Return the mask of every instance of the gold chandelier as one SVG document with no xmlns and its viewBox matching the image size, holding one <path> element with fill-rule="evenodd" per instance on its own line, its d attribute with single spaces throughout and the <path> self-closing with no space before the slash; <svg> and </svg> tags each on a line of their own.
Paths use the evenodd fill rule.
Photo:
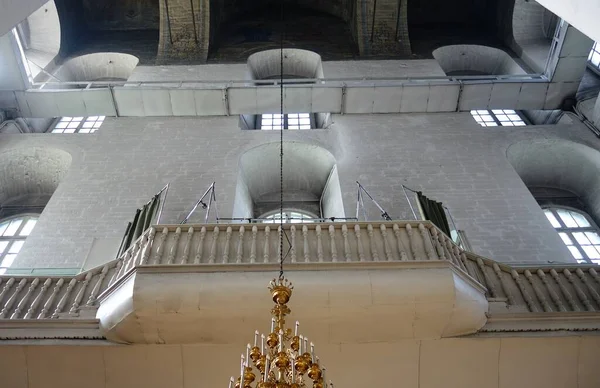
<svg viewBox="0 0 600 388">
<path fill-rule="evenodd" d="M 326 384 L 326 368 L 320 365 L 318 356 L 316 357 L 314 344 L 309 342 L 308 338 L 298 334 L 299 322 L 296 321 L 294 332 L 291 328 L 285 328 L 285 318 L 291 311 L 287 305 L 291 297 L 293 288 L 292 283 L 280 275 L 279 279 L 272 279 L 269 288 L 275 305 L 271 310 L 272 317 L 270 333 L 265 337 L 264 333 L 260 337 L 260 347 L 258 342 L 259 338 L 259 330 L 255 331 L 254 346 L 247 344 L 246 355 L 241 354 L 240 376 L 236 380 L 232 376 L 228 388 L 302 388 L 309 387 L 312 382 L 312 388 L 324 388 Z M 329 381 L 329 387 L 333 388 L 333 384 Z"/>
</svg>

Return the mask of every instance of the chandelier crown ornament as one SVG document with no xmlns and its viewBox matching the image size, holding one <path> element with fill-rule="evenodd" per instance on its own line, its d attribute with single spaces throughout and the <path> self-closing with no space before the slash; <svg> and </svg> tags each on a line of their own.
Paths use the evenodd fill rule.
<svg viewBox="0 0 600 388">
<path fill-rule="evenodd" d="M 270 333 L 261 335 L 257 329 L 254 334 L 254 346 L 248 344 L 246 348 L 246 355 L 241 354 L 240 374 L 238 378 L 231 377 L 228 388 L 310 388 L 333 388 L 332 382 L 326 383 L 326 369 L 315 354 L 315 345 L 306 337 L 298 334 L 299 322 L 296 321 L 294 330 L 285 327 L 285 316 L 291 312 L 287 305 L 292 295 L 293 286 L 285 277 L 271 280 L 269 287 L 275 305 L 271 310 L 272 315 Z"/>
</svg>

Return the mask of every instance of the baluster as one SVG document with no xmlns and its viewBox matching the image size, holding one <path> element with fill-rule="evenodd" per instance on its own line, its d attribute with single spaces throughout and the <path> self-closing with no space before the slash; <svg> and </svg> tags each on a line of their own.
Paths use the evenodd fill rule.
<svg viewBox="0 0 600 388">
<path fill-rule="evenodd" d="M 0 318 L 4 318 L 9 311 L 12 307 L 12 306 L 15 302 L 17 297 L 20 292 L 25 286 L 27 282 L 27 278 L 23 278 L 18 284 L 15 290 L 15 291 L 9 298 L 5 304 L 4 307 L 0 313 Z"/>
<path fill-rule="evenodd" d="M 420 230 L 427 257 L 430 260 L 434 260 L 436 259 L 435 254 L 431 240 L 430 236 L 425 226 L 421 223 L 419 223 L 418 228 Z"/>
<path fill-rule="evenodd" d="M 24 317 L 24 319 L 31 319 L 34 313 L 41 301 L 45 293 L 53 281 L 49 278 L 47 278 L 43 284 L 39 292 L 32 303 Z"/>
<path fill-rule="evenodd" d="M 146 243 L 144 247 L 144 248 L 140 262 L 140 265 L 146 265 L 148 262 L 156 232 L 156 228 L 152 227 L 151 227 L 149 231 Z"/>
<path fill-rule="evenodd" d="M 136 261 L 136 257 L 140 252 L 141 254 L 141 245 L 142 241 L 138 239 L 135 243 L 136 244 L 132 247 L 128 263 L 127 264 L 127 271 L 135 267 Z"/>
<path fill-rule="evenodd" d="M 465 251 L 461 251 L 460 255 L 460 259 L 464 267 L 465 271 L 469 274 L 468 259 L 465 253 Z"/>
<path fill-rule="evenodd" d="M 62 311 L 67 302 L 67 300 L 70 296 L 70 294 L 77 282 L 76 278 L 73 278 L 69 283 L 65 292 L 65 293 L 60 300 L 54 312 L 51 317 L 52 318 L 58 318 L 58 316 Z"/>
<path fill-rule="evenodd" d="M 182 256 L 180 263 L 183 264 L 187 264 L 188 258 L 189 258 L 189 254 L 192 238 L 193 240 L 193 235 L 194 231 L 193 227 L 189 227 L 185 237 L 184 248 Z"/>
<path fill-rule="evenodd" d="M 204 225 L 201 229 L 200 233 L 200 237 L 196 251 L 194 260 L 194 264 L 200 264 L 202 259 L 204 242 L 206 234 L 206 228 Z"/>
<path fill-rule="evenodd" d="M 5 284 L 1 292 L 0 293 L 0 302 L 2 301 L 4 297 L 10 290 L 15 281 L 15 279 L 14 278 L 10 278 Z"/>
<path fill-rule="evenodd" d="M 559 310 L 563 312 L 567 310 L 560 299 L 560 298 L 549 283 L 549 281 L 542 269 L 538 269 L 537 272 L 538 277 L 541 279 L 547 290 L 552 300 Z"/>
<path fill-rule="evenodd" d="M 96 298 L 100 290 L 103 281 L 108 272 L 110 266 L 106 265 L 102 268 L 102 269 L 94 286 L 91 292 L 87 301 L 86 306 L 93 306 L 96 300 Z"/>
<path fill-rule="evenodd" d="M 410 224 L 406 224 L 405 228 L 409 237 L 409 245 L 411 252 L 413 260 L 421 260 L 419 253 L 417 250 L 416 245 L 416 237 L 413 232 L 412 227 Z"/>
<path fill-rule="evenodd" d="M 493 263 L 493 269 L 501 284 L 503 291 L 507 298 L 510 305 L 514 305 L 514 298 L 506 282 L 506 281 L 502 275 L 502 272 L 497 263 Z"/>
<path fill-rule="evenodd" d="M 220 231 L 218 226 L 215 226 L 213 230 L 211 246 L 209 255 L 209 259 L 208 263 L 210 264 L 214 264 L 215 262 L 216 253 L 218 240 L 218 236 Z"/>
<path fill-rule="evenodd" d="M 256 247 L 257 233 L 258 229 L 257 226 L 253 226 L 252 229 L 252 239 L 251 243 L 250 262 L 255 264 L 256 260 Z"/>
<path fill-rule="evenodd" d="M 11 314 L 10 319 L 14 319 L 18 318 L 26 304 L 27 304 L 31 295 L 35 290 L 38 284 L 39 284 L 39 280 L 40 279 L 36 278 L 31 282 L 31 284 L 26 293 L 21 299 L 12 315 Z"/>
<path fill-rule="evenodd" d="M 62 278 L 57 281 L 52 293 L 45 303 L 37 318 L 38 319 L 42 319 L 46 318 L 46 315 L 51 308 L 56 297 L 60 291 L 64 283 L 64 279 Z"/>
<path fill-rule="evenodd" d="M 461 259 L 461 252 L 459 247 L 455 245 L 453 245 L 453 251 L 456 258 L 456 261 L 459 267 L 460 268 L 467 272 L 467 269 L 465 264 Z"/>
<path fill-rule="evenodd" d="M 69 311 L 69 315 L 74 315 L 78 312 L 79 306 L 84 295 L 87 287 L 90 281 L 92 276 L 92 272 L 88 272 L 85 277 L 77 293 L 73 303 L 70 310 Z"/>
<path fill-rule="evenodd" d="M 398 224 L 394 224 L 393 227 L 394 234 L 396 239 L 398 250 L 400 254 L 400 257 L 401 261 L 406 261 L 408 260 L 406 251 L 403 243 L 401 239 L 401 237 L 400 228 Z"/>
<path fill-rule="evenodd" d="M 373 228 L 371 224 L 367 224 L 367 230 L 369 238 L 369 241 L 372 258 L 373 261 L 379 261 L 379 256 L 375 240 L 374 239 L 374 235 Z"/>
<path fill-rule="evenodd" d="M 175 233 L 173 237 L 173 241 L 167 257 L 167 264 L 173 264 L 177 251 L 178 247 L 178 243 L 181 235 L 181 227 L 177 227 Z"/>
<path fill-rule="evenodd" d="M 347 225 L 343 223 L 342 228 L 342 233 L 343 239 L 344 245 L 343 243 L 344 249 L 344 255 L 346 262 L 350 262 L 351 260 L 350 246 L 348 240 L 348 232 Z"/>
<path fill-rule="evenodd" d="M 291 262 L 294 263 L 297 261 L 296 256 L 296 245 L 295 241 L 296 229 L 295 225 L 290 226 L 291 243 L 290 252 L 291 258 Z"/>
<path fill-rule="evenodd" d="M 302 228 L 303 237 L 304 257 L 306 263 L 310 262 L 309 246 L 308 239 L 308 227 L 304 224 Z M 321 228 L 318 226 L 317 226 L 317 227 Z"/>
<path fill-rule="evenodd" d="M 593 285 L 589 284 L 588 280 L 584 272 L 580 269 L 576 269 L 576 273 L 587 288 L 592 297 L 599 306 L 600 306 L 600 296 L 596 290 L 594 289 Z"/>
<path fill-rule="evenodd" d="M 551 269 L 550 272 L 551 275 L 559 287 L 562 293 L 567 300 L 573 311 L 580 311 L 580 310 L 579 306 L 575 303 L 575 301 L 570 293 L 567 289 L 562 283 L 558 274 L 554 269 Z"/>
<path fill-rule="evenodd" d="M 323 262 L 324 260 L 324 256 L 322 242 L 322 236 L 321 234 L 322 230 L 320 224 L 316 226 L 317 246 L 317 252 L 318 262 Z"/>
<path fill-rule="evenodd" d="M 592 305 L 585 294 L 581 289 L 575 282 L 575 278 L 573 277 L 571 273 L 568 269 L 564 269 L 563 272 L 567 279 L 573 286 L 577 295 L 588 311 L 594 311 L 594 309 Z"/>
<path fill-rule="evenodd" d="M 245 227 L 244 226 L 240 226 L 239 230 L 238 239 L 238 243 L 236 257 L 236 263 L 242 263 L 243 251 L 243 239 L 245 231 Z"/>
<path fill-rule="evenodd" d="M 128 249 L 125 253 L 119 260 L 123 263 L 122 264 L 119 269 L 119 272 L 117 278 L 119 278 L 123 276 L 127 271 L 128 270 L 128 266 L 131 260 L 131 249 Z"/>
<path fill-rule="evenodd" d="M 594 268 L 589 268 L 588 272 L 589 272 L 592 277 L 596 280 L 596 282 L 600 284 L 600 277 L 597 273 Z"/>
<path fill-rule="evenodd" d="M 545 312 L 551 312 L 552 310 L 551 306 L 550 305 L 547 301 L 544 294 L 543 293 L 535 283 L 534 280 L 533 276 L 530 271 L 531 270 L 525 270 L 524 273 L 525 275 L 532 287 Z"/>
<path fill-rule="evenodd" d="M 537 308 L 535 305 L 533 300 L 525 288 L 525 287 L 519 275 L 516 270 L 511 270 L 511 274 L 516 283 L 520 290 L 531 312 L 537 312 Z"/>
<path fill-rule="evenodd" d="M 449 253 L 448 257 L 450 257 L 450 261 L 456 265 L 460 267 L 459 261 L 457 257 L 456 256 L 451 240 L 447 238 L 444 238 L 444 239 L 448 253 Z"/>
<path fill-rule="evenodd" d="M 230 242 L 232 234 L 232 227 L 228 226 L 226 230 L 226 237 L 225 246 L 223 252 L 222 260 L 223 264 L 227 264 L 229 262 L 229 258 Z"/>
<path fill-rule="evenodd" d="M 333 225 L 329 225 L 329 232 L 331 244 L 331 252 L 332 262 L 337 262 L 337 249 L 335 239 L 335 229 Z"/>
<path fill-rule="evenodd" d="M 363 249 L 363 247 L 361 239 L 360 227 L 357 223 L 354 228 L 355 233 L 357 241 L 357 247 L 359 259 L 360 263 L 365 261 L 365 257 Z"/>
<path fill-rule="evenodd" d="M 446 260 L 445 252 L 443 247 L 441 243 L 440 242 L 440 235 L 436 227 L 432 227 L 430 230 L 433 239 L 439 260 Z"/>
<path fill-rule="evenodd" d="M 266 225 L 265 230 L 265 238 L 264 243 L 263 258 L 263 262 L 268 264 L 269 260 L 269 249 L 270 251 L 269 243 L 270 231 L 270 227 Z"/>
<path fill-rule="evenodd" d="M 113 284 L 119 279 L 121 270 L 123 264 L 123 260 L 121 259 L 120 259 L 116 261 L 114 273 L 109 283 L 109 285 L 112 285 Z"/>
<path fill-rule="evenodd" d="M 152 263 L 153 265 L 161 264 L 164 251 L 165 241 L 169 231 L 167 227 L 164 227 L 158 241 L 157 248 L 157 249 L 153 258 Z"/>
<path fill-rule="evenodd" d="M 498 298 L 498 293 L 496 287 L 494 283 L 487 272 L 485 266 L 482 259 L 478 257 L 476 260 L 478 266 L 483 275 L 486 287 L 490 291 L 492 298 Z"/>
<path fill-rule="evenodd" d="M 386 256 L 386 260 L 388 261 L 392 261 L 393 259 L 392 253 L 387 238 L 387 231 L 385 223 L 380 225 L 380 229 L 382 236 L 384 245 L 384 249 Z"/>
<path fill-rule="evenodd" d="M 148 236 L 147 232 L 141 236 L 136 243 L 136 247 L 133 254 L 132 255 L 132 261 L 131 268 L 137 267 L 136 266 L 141 261 L 143 249 Z"/>
</svg>

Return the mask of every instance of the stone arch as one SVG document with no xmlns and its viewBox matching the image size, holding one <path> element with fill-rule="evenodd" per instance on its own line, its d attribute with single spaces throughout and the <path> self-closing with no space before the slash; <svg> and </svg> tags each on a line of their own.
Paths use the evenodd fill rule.
<svg viewBox="0 0 600 388">
<path fill-rule="evenodd" d="M 512 17 L 512 25 L 511 47 L 533 70 L 539 73 L 543 72 L 549 52 L 556 27 L 560 19 L 558 17 L 534 0 L 515 0 Z"/>
<path fill-rule="evenodd" d="M 572 193 L 578 196 L 586 210 L 595 221 L 600 220 L 600 151 L 579 143 L 558 139 L 548 139 L 544 140 L 532 140 L 524 141 L 511 145 L 507 151 L 508 159 L 527 187 L 534 190 L 541 188 L 554 189 Z"/>
<path fill-rule="evenodd" d="M 56 5 L 54 0 L 50 0 L 34 12 L 17 27 L 27 61 L 33 78 L 40 74 L 42 70 L 53 66 L 55 59 L 61 48 L 61 26 Z"/>
<path fill-rule="evenodd" d="M 109 52 L 103 52 L 79 56 L 67 60 L 54 72 L 54 76 L 64 82 L 73 81 L 82 82 L 115 80 L 124 81 L 128 79 L 139 62 L 138 58 L 129 54 Z"/>
<path fill-rule="evenodd" d="M 479 45 L 452 45 L 441 47 L 433 51 L 433 56 L 447 75 L 493 75 L 524 74 L 525 72 L 517 63 L 515 60 L 502 50 L 491 47 Z"/>
<path fill-rule="evenodd" d="M 303 210 L 316 214 L 320 214 L 322 218 L 337 217 L 344 217 L 342 198 L 335 157 L 326 149 L 316 145 L 292 141 L 284 143 L 284 200 L 286 206 Z M 234 204 L 233 217 L 253 218 L 268 211 L 278 207 L 280 190 L 279 143 L 266 143 L 248 150 L 240 156 L 238 179 Z"/>
<path fill-rule="evenodd" d="M 72 160 L 71 154 L 61 149 L 40 147 L 14 148 L 0 153 L 0 203 L 0 219 L 35 207 L 41 212 L 58 186 L 69 170 Z"/>
<path fill-rule="evenodd" d="M 316 79 L 323 78 L 324 74 L 321 56 L 314 52 L 307 50 L 286 48 L 283 52 L 283 72 L 284 78 L 299 78 Z M 247 79 L 252 80 L 279 79 L 281 72 L 281 52 L 277 49 L 271 49 L 258 52 L 249 56 L 247 62 Z M 247 129 L 253 129 L 257 128 L 257 115 L 242 115 L 241 127 Z M 314 113 L 314 120 L 317 128 L 321 128 L 325 127 L 330 115 L 327 113 Z"/>
</svg>

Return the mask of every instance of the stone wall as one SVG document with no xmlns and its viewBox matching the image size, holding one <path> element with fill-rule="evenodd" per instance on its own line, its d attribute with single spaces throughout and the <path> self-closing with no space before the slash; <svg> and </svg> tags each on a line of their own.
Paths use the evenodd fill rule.
<svg viewBox="0 0 600 388">
<path fill-rule="evenodd" d="M 507 147 L 519 141 L 540 137 L 566 138 L 598 148 L 600 143 L 584 125 L 486 129 L 476 124 L 468 112 L 453 114 L 357 115 L 333 116 L 333 125 L 328 130 L 288 131 L 284 134 L 286 141 L 297 141 L 318 145 L 331 152 L 336 159 L 346 215 L 355 216 L 356 180 L 360 181 L 385 209 L 396 219 L 411 219 L 412 215 L 402 192 L 404 184 L 446 204 L 451 211 L 459 228 L 464 230 L 475 252 L 503 262 L 539 262 L 572 260 L 530 193 L 506 158 Z M 277 131 L 243 131 L 238 128 L 238 116 L 207 118 L 107 118 L 102 127 L 95 135 L 32 134 L 22 135 L 0 135 L 1 151 L 22 147 L 43 146 L 62 149 L 72 154 L 73 160 L 69 171 L 50 200 L 37 226 L 14 265 L 20 267 L 87 267 L 86 257 L 93 256 L 97 265 L 112 258 L 125 228 L 135 211 L 168 182 L 172 184 L 161 223 L 179 223 L 207 187 L 216 180 L 218 203 L 221 217 L 229 217 L 232 213 L 238 174 L 239 157 L 247 150 L 262 144 L 280 140 Z M 380 218 L 378 210 L 367 201 L 368 217 L 374 221 Z M 198 212 L 189 222 L 199 222 L 205 215 Z M 98 246 L 109 253 L 98 257 Z"/>
</svg>

